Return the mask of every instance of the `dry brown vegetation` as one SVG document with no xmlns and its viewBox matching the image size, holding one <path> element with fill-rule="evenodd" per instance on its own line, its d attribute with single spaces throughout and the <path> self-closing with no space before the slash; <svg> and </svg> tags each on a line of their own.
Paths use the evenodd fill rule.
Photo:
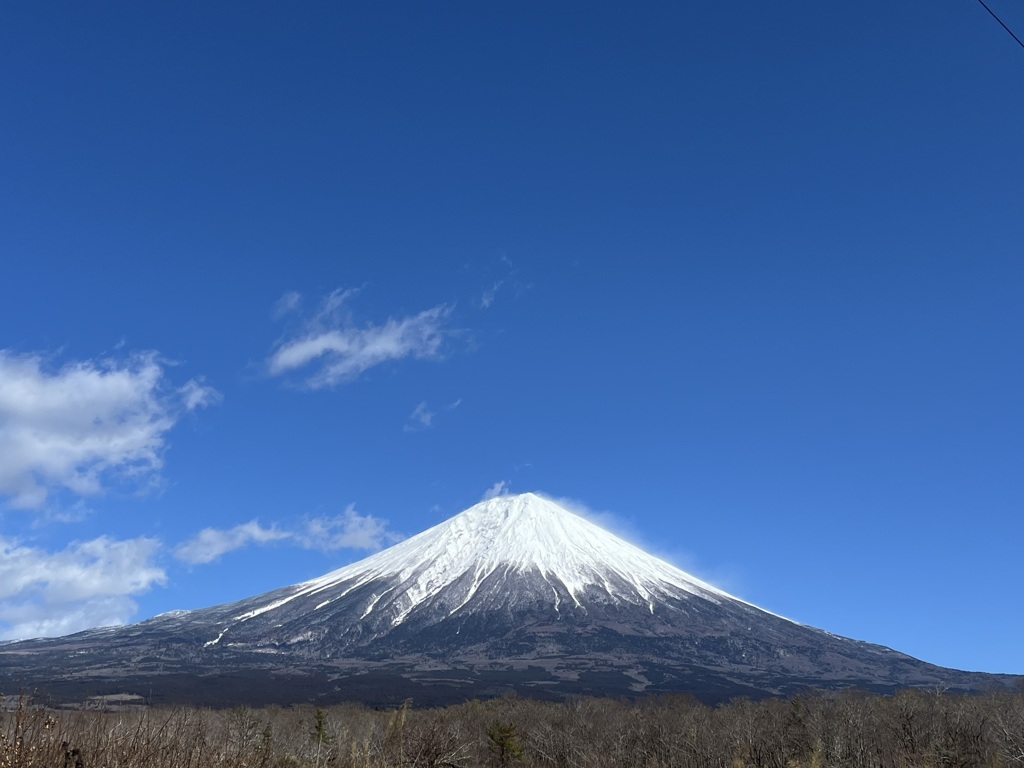
<svg viewBox="0 0 1024 768">
<path fill-rule="evenodd" d="M 736 701 L 715 708 L 682 697 L 661 697 L 629 702 L 587 698 L 552 704 L 510 697 L 435 709 L 374 710 L 356 705 L 226 710 L 146 709 L 124 712 L 52 711 L 19 703 L 0 712 L 0 768 L 199 768 L 206 766 L 262 768 L 469 768 L 473 766 L 549 766 L 553 768 L 599 768 L 617 766 L 728 768 L 848 768 L 1003 767 L 1024 766 L 1024 692 L 966 696 L 907 690 L 892 697 L 852 693 L 804 696 L 787 700 Z"/>
</svg>

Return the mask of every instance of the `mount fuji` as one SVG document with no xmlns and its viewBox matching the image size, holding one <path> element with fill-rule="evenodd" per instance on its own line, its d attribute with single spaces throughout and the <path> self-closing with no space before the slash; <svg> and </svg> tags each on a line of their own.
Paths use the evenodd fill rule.
<svg viewBox="0 0 1024 768">
<path fill-rule="evenodd" d="M 367 558 L 315 579 L 229 604 L 199 610 L 170 612 L 132 625 L 89 630 L 65 637 L 0 644 L 0 691 L 13 686 L 41 689 L 62 700 L 126 691 L 141 692 L 154 701 L 221 704 L 353 699 L 385 704 L 411 697 L 418 703 L 441 703 L 511 690 L 538 698 L 575 694 L 634 695 L 679 690 L 713 702 L 737 695 L 759 696 L 785 694 L 805 688 L 857 687 L 887 692 L 903 686 L 936 686 L 971 691 L 1012 683 L 1013 677 L 943 669 L 881 646 L 840 637 L 778 616 L 730 595 L 658 559 L 539 495 L 529 493 L 486 500 L 438 525 Z"/>
</svg>

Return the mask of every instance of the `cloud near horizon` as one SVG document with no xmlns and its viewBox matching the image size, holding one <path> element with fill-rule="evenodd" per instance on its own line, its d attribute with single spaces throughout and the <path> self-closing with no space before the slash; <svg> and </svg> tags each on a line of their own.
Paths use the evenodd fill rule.
<svg viewBox="0 0 1024 768">
<path fill-rule="evenodd" d="M 177 546 L 174 551 L 175 558 L 190 564 L 204 564 L 212 562 L 229 552 L 254 544 L 264 544 L 289 538 L 292 534 L 279 530 L 275 527 L 263 528 L 256 519 L 227 529 L 204 528 L 193 538 Z"/>
<path fill-rule="evenodd" d="M 0 641 L 67 634 L 92 627 L 127 623 L 134 615 L 138 607 L 131 597 L 148 591 L 152 586 L 166 584 L 166 572 L 153 562 L 160 548 L 158 540 L 145 537 L 123 540 L 102 536 L 88 541 L 71 543 L 61 551 L 51 552 L 38 547 L 26 546 L 16 540 L 0 538 Z"/>
<path fill-rule="evenodd" d="M 304 324 L 297 334 L 280 342 L 267 360 L 267 370 L 271 376 L 279 376 L 304 370 L 304 385 L 311 389 L 325 388 L 352 381 L 371 368 L 389 362 L 407 358 L 430 359 L 439 357 L 445 340 L 449 332 L 445 326 L 452 309 L 446 305 L 439 305 L 404 318 L 390 318 L 382 324 L 357 326 L 344 306 L 357 290 L 337 290 L 329 295 L 315 316 Z M 299 294 L 290 293 L 281 298 L 290 307 L 299 307 Z"/>
<path fill-rule="evenodd" d="M 339 549 L 358 549 L 368 551 L 374 551 L 398 542 L 404 537 L 390 529 L 386 520 L 369 515 L 363 515 L 357 512 L 354 504 L 350 504 L 341 514 L 333 517 L 320 517 L 306 520 L 304 526 L 296 535 L 296 539 L 304 548 L 325 551 L 333 551 Z"/>
<path fill-rule="evenodd" d="M 281 542 L 307 549 L 327 552 L 342 549 L 375 551 L 401 540 L 402 536 L 391 530 L 386 520 L 357 512 L 354 504 L 350 504 L 342 513 L 337 516 L 309 518 L 290 530 L 273 525 L 268 528 L 253 520 L 227 529 L 205 528 L 195 536 L 174 548 L 173 553 L 177 559 L 191 565 L 197 565 L 210 563 L 233 551 L 253 545 L 264 545 Z"/>
<path fill-rule="evenodd" d="M 168 583 L 167 571 L 157 562 L 167 551 L 159 539 L 150 537 L 117 539 L 107 536 L 72 542 L 60 551 L 50 551 L 0 534 L 0 641 L 64 635 L 94 627 L 124 624 L 133 620 L 139 608 L 133 597 Z M 357 512 L 354 505 L 350 505 L 339 515 L 306 519 L 290 531 L 277 526 L 263 527 L 256 519 L 227 529 L 206 528 L 170 552 L 179 561 L 193 566 L 211 563 L 228 553 L 248 546 L 281 542 L 306 549 L 328 552 L 342 549 L 377 550 L 401 540 L 402 536 L 391 530 L 386 520 Z"/>
<path fill-rule="evenodd" d="M 69 362 L 57 370 L 48 370 L 47 359 L 39 353 L 20 354 L 0 349 L 0 498 L 13 508 L 40 509 L 52 492 L 62 489 L 78 496 L 98 495 L 114 483 L 127 481 L 140 488 L 159 480 L 167 434 L 186 413 L 218 402 L 221 395 L 198 379 L 191 379 L 178 389 L 167 384 L 164 373 L 166 363 L 154 351 L 136 354 L 120 360 L 109 358 Z"/>
</svg>

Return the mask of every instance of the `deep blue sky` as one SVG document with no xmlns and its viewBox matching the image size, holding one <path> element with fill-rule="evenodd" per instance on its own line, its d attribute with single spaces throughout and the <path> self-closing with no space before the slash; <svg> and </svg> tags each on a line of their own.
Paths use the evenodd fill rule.
<svg viewBox="0 0 1024 768">
<path fill-rule="evenodd" d="M 462 510 L 495 488 L 569 497 L 636 542 L 755 604 L 810 624 L 960 668 L 1023 673 L 1020 548 L 1024 533 L 1024 214 L 1024 53 L 977 2 L 867 3 L 435 4 L 8 4 L 0 14 L 0 637 L 52 633 L 231 600 L 318 575 Z M 1019 3 L 991 3 L 1011 27 L 1024 31 Z"/>
</svg>

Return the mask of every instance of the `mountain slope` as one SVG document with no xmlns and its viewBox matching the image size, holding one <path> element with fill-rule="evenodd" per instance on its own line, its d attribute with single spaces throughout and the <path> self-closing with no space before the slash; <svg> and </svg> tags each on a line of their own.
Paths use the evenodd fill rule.
<svg viewBox="0 0 1024 768">
<path fill-rule="evenodd" d="M 260 639 L 285 616 L 306 619 L 312 612 L 360 609 L 356 622 L 360 636 L 380 636 L 408 622 L 419 625 L 496 609 L 512 611 L 547 604 L 556 616 L 585 615 L 596 606 L 643 608 L 653 615 L 660 602 L 692 596 L 715 603 L 737 600 L 627 543 L 595 525 L 534 494 L 487 500 L 436 526 L 371 557 L 311 581 L 287 589 L 232 617 L 220 616 L 225 634 Z M 266 614 L 266 620 L 249 623 Z"/>
<path fill-rule="evenodd" d="M 883 647 L 846 639 L 784 619 L 737 599 L 648 554 L 540 496 L 525 494 L 489 500 L 386 550 L 322 577 L 238 602 L 195 611 L 168 613 L 131 626 L 92 630 L 64 638 L 0 645 L 0 679 L 41 685 L 65 695 L 104 688 L 144 687 L 169 700 L 215 701 L 266 697 L 280 701 L 312 697 L 401 699 L 411 694 L 421 702 L 450 700 L 511 687 L 532 695 L 551 696 L 577 692 L 614 694 L 682 690 L 713 700 L 738 694 L 765 695 L 808 687 L 858 686 L 883 690 L 909 685 L 937 685 L 972 691 L 1010 678 L 944 670 Z"/>
</svg>

